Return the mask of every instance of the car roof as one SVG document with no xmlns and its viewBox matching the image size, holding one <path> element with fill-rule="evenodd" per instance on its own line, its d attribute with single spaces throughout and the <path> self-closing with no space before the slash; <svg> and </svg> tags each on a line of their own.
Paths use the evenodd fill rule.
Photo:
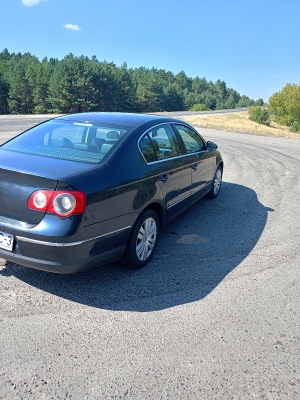
<svg viewBox="0 0 300 400">
<path fill-rule="evenodd" d="M 174 119 L 155 115 L 147 114 L 128 113 L 108 112 L 89 112 L 87 113 L 81 113 L 66 115 L 55 118 L 55 120 L 67 120 L 72 121 L 104 123 L 108 124 L 119 125 L 135 128 L 145 123 L 153 121 L 155 123 L 171 121 L 177 121 Z"/>
</svg>

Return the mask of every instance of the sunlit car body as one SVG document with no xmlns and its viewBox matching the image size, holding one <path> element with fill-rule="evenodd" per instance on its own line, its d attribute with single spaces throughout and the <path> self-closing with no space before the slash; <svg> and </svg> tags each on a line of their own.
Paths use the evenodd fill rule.
<svg viewBox="0 0 300 400">
<path fill-rule="evenodd" d="M 222 157 L 215 144 L 206 141 L 187 123 L 174 119 L 148 115 L 115 113 L 85 113 L 58 117 L 30 129 L 0 147 L 0 257 L 30 267 L 53 272 L 66 273 L 79 271 L 123 258 L 128 267 L 139 268 L 147 264 L 153 254 L 159 229 L 186 208 L 206 194 L 213 198 L 219 194 L 223 169 Z"/>
</svg>

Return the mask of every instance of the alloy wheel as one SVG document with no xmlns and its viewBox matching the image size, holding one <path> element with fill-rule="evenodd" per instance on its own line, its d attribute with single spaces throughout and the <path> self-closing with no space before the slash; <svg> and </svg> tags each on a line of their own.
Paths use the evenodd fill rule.
<svg viewBox="0 0 300 400">
<path fill-rule="evenodd" d="M 213 188 L 215 196 L 218 192 L 219 192 L 221 184 L 222 178 L 222 173 L 220 169 L 218 169 L 215 176 L 214 181 L 214 188 Z"/>
<path fill-rule="evenodd" d="M 157 227 L 156 222 L 151 216 L 144 221 L 139 230 L 136 242 L 136 254 L 139 260 L 142 261 L 146 260 L 151 254 L 154 248 L 156 240 L 157 232 Z"/>
</svg>

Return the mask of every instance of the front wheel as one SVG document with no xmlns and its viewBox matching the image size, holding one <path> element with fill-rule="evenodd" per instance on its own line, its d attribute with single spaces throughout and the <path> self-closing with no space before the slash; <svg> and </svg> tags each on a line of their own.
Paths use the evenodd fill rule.
<svg viewBox="0 0 300 400">
<path fill-rule="evenodd" d="M 207 195 L 209 198 L 213 199 L 217 197 L 219 193 L 221 187 L 222 179 L 222 168 L 219 166 L 216 171 L 212 185 L 210 190 Z"/>
<path fill-rule="evenodd" d="M 129 268 L 134 269 L 139 269 L 145 266 L 150 260 L 153 254 L 156 244 L 157 234 L 158 236 L 159 224 L 157 214 L 153 210 L 149 209 L 140 215 L 135 224 L 130 236 L 125 252 L 123 259 L 124 264 Z"/>
</svg>

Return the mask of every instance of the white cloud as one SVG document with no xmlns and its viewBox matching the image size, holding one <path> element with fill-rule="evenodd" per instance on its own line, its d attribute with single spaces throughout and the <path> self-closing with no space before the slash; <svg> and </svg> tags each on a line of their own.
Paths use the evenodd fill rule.
<svg viewBox="0 0 300 400">
<path fill-rule="evenodd" d="M 43 0 L 22 0 L 23 5 L 28 7 L 36 5 L 37 5 Z"/>
<path fill-rule="evenodd" d="M 66 24 L 62 26 L 64 26 L 64 28 L 77 31 L 80 31 L 81 29 L 78 25 L 70 24 Z"/>
</svg>

